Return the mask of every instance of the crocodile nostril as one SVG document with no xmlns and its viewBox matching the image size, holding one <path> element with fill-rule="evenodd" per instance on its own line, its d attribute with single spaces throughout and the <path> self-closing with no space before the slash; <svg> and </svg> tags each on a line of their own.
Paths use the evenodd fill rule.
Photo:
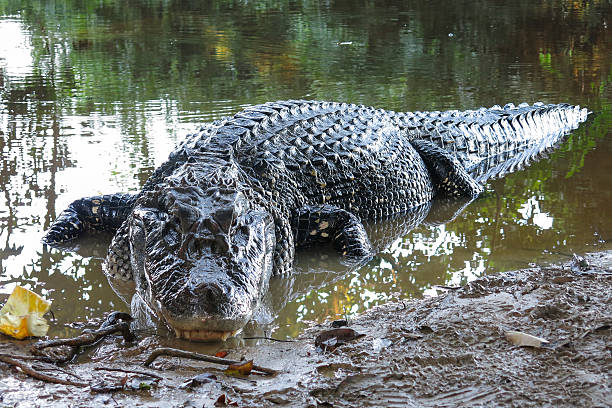
<svg viewBox="0 0 612 408">
<path fill-rule="evenodd" d="M 193 290 L 195 294 L 200 295 L 197 297 L 204 299 L 214 299 L 218 297 L 223 294 L 223 290 L 217 284 L 210 282 L 202 283 L 195 286 Z"/>
<path fill-rule="evenodd" d="M 218 305 L 222 303 L 220 302 L 224 297 L 223 291 L 217 285 L 206 283 L 208 284 L 201 284 L 197 286 L 193 289 L 194 300 L 197 300 L 198 304 L 200 307 L 204 306 L 209 313 L 213 313 L 218 312 Z"/>
</svg>

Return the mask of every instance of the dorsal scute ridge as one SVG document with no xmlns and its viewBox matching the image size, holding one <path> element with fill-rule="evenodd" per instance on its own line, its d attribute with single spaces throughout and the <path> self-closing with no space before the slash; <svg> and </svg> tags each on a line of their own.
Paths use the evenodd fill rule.
<svg viewBox="0 0 612 408">
<path fill-rule="evenodd" d="M 498 147 L 497 155 L 491 155 L 485 158 L 471 157 L 472 166 L 469 170 L 479 182 L 483 182 L 491 178 L 500 177 L 509 172 L 524 168 L 537 159 L 539 159 L 561 142 L 562 138 L 586 119 L 588 113 L 587 109 L 565 104 L 559 105 L 545 105 L 541 103 L 537 103 L 531 106 L 525 105 L 519 105 L 518 113 L 496 121 L 504 131 L 502 139 L 506 138 L 506 143 Z"/>
<path fill-rule="evenodd" d="M 342 103 L 301 100 L 287 100 L 267 103 L 248 107 L 231 117 L 216 122 L 185 141 L 170 157 L 185 161 L 185 150 L 202 149 L 214 144 L 231 146 L 239 160 L 255 155 L 259 151 L 271 156 L 273 161 L 288 158 L 291 166 L 294 157 L 305 156 L 317 158 L 319 154 L 312 154 L 313 150 L 322 154 L 329 150 L 334 151 L 340 146 L 348 142 L 358 155 L 380 146 L 379 136 L 390 128 L 396 128 L 407 140 L 426 139 L 455 154 L 465 163 L 476 163 L 487 157 L 515 151 L 535 143 L 547 146 L 577 126 L 589 112 L 576 106 L 545 104 L 539 101 L 531 105 L 525 103 L 500 105 L 472 110 L 396 112 L 359 105 Z"/>
</svg>

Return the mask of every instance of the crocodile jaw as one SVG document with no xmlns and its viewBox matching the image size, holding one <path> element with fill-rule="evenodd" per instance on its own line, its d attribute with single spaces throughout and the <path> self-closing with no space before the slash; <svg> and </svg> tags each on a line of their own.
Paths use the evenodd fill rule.
<svg viewBox="0 0 612 408">
<path fill-rule="evenodd" d="M 224 341 L 238 333 L 239 330 L 231 331 L 196 330 L 185 330 L 174 328 L 174 331 L 177 338 L 185 339 L 190 341 L 209 342 L 213 342 Z"/>
</svg>

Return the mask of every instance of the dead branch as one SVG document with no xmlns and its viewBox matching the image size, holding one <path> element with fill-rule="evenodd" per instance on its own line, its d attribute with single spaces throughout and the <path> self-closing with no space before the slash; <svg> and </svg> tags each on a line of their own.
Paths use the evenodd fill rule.
<svg viewBox="0 0 612 408">
<path fill-rule="evenodd" d="M 5 363 L 19 368 L 25 374 L 37 379 L 47 382 L 58 384 L 69 385 L 79 387 L 87 387 L 89 384 L 66 380 L 52 376 L 47 375 L 39 372 L 35 370 L 31 367 L 25 363 L 16 359 L 9 357 L 5 355 L 0 355 L 0 361 Z"/>
<path fill-rule="evenodd" d="M 147 368 L 157 357 L 162 356 L 181 357 L 195 360 L 208 362 L 227 366 L 232 365 L 239 365 L 245 362 L 220 358 L 203 354 L 170 348 L 160 348 L 153 350 L 151 354 L 143 364 Z M 272 376 L 276 375 L 280 372 L 269 368 L 253 365 L 253 370 Z"/>
<path fill-rule="evenodd" d="M 64 356 L 58 354 L 46 357 L 52 360 L 52 362 L 57 364 L 67 362 L 73 359 L 77 354 L 82 346 L 90 346 L 107 336 L 119 332 L 126 342 L 132 341 L 136 338 L 129 329 L 129 322 L 132 317 L 125 313 L 113 312 L 107 318 L 105 322 L 101 325 L 99 329 L 93 331 L 87 330 L 77 337 L 62 339 L 54 339 L 36 342 L 31 347 L 32 353 L 38 355 L 44 355 L 43 350 L 49 348 L 53 348 L 66 346 L 70 348 Z M 124 320 L 120 322 L 116 321 Z"/>
</svg>

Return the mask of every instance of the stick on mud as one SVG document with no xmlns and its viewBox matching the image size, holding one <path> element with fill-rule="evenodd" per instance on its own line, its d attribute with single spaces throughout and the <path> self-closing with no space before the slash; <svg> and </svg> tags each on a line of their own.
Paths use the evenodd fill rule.
<svg viewBox="0 0 612 408">
<path fill-rule="evenodd" d="M 136 370 L 130 370 L 117 368 L 107 367 L 101 366 L 103 367 L 94 367 L 94 370 L 100 370 L 107 371 L 120 372 L 128 374 L 136 374 L 144 376 L 148 376 L 157 380 L 164 380 L 161 376 L 144 371 Z"/>
<path fill-rule="evenodd" d="M 54 376 L 50 376 L 39 372 L 35 370 L 30 366 L 23 362 L 5 355 L 0 355 L 0 361 L 18 368 L 27 375 L 32 377 L 46 382 L 58 384 L 69 385 L 79 387 L 86 387 L 90 384 L 76 382 L 59 378 Z"/>
<path fill-rule="evenodd" d="M 188 351 L 181 350 L 170 348 L 159 348 L 154 350 L 143 364 L 146 367 L 150 366 L 159 356 L 163 356 L 180 357 L 223 365 L 235 365 L 244 363 L 240 361 L 230 360 Z M 253 370 L 269 375 L 276 375 L 280 372 L 269 368 L 253 365 Z"/>
</svg>

